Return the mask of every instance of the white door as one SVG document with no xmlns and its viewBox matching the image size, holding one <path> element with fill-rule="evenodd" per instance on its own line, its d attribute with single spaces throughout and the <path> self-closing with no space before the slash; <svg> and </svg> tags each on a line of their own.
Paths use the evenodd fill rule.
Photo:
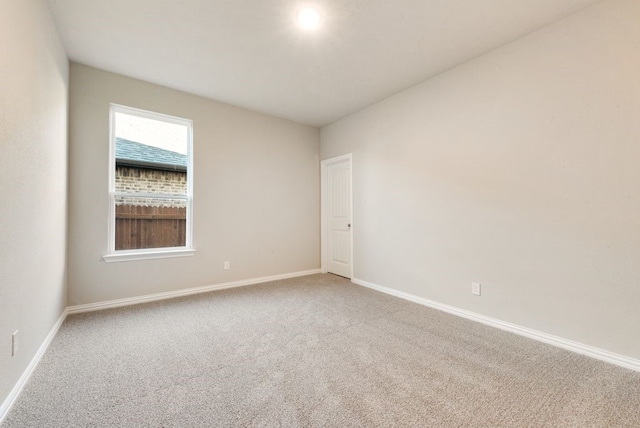
<svg viewBox="0 0 640 428">
<path fill-rule="evenodd" d="M 350 279 L 352 275 L 352 263 L 351 256 L 352 236 L 351 232 L 352 224 L 351 214 L 352 210 L 351 179 L 351 159 L 349 157 L 335 163 L 327 163 L 326 168 L 326 198 L 327 252 L 327 271 Z"/>
</svg>

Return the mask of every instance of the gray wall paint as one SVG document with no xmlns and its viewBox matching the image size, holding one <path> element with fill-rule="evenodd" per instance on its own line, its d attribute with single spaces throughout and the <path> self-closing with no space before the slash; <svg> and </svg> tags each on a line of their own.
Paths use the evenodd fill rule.
<svg viewBox="0 0 640 428">
<path fill-rule="evenodd" d="M 636 358 L 640 358 L 640 84 L 640 1 L 623 0 L 604 2 L 401 93 L 322 129 L 321 159 L 353 152 L 355 274 L 357 278 Z M 471 281 L 483 283 L 483 296 L 470 295 Z"/>
<path fill-rule="evenodd" d="M 70 78 L 70 155 L 69 305 L 89 303 L 319 268 L 319 129 L 216 102 L 181 92 L 72 63 Z M 194 123 L 194 243 L 197 253 L 193 257 L 113 263 L 100 261 L 107 250 L 109 102 L 191 119 Z M 231 270 L 222 270 L 225 259 L 231 261 Z"/>
<path fill-rule="evenodd" d="M 0 186 L 2 197 L 0 209 L 0 404 L 4 401 L 15 384 L 62 313 L 66 305 L 67 146 L 67 118 L 68 62 L 46 5 L 40 0 L 4 1 L 0 2 L 0 134 Z M 19 329 L 19 352 L 11 359 L 11 333 Z"/>
</svg>

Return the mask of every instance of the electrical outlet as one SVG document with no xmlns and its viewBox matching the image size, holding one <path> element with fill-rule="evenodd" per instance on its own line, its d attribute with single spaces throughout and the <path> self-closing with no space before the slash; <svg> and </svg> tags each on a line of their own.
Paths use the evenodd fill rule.
<svg viewBox="0 0 640 428">
<path fill-rule="evenodd" d="M 228 261 L 224 261 L 224 268 L 225 270 L 229 270 L 230 268 L 230 262 Z"/>
<path fill-rule="evenodd" d="M 12 334 L 12 338 L 11 355 L 13 357 L 17 354 L 18 350 L 18 330 L 17 330 Z"/>
<path fill-rule="evenodd" d="M 471 293 L 474 295 L 480 296 L 481 294 L 481 284 L 478 282 L 473 282 L 471 288 Z"/>
</svg>

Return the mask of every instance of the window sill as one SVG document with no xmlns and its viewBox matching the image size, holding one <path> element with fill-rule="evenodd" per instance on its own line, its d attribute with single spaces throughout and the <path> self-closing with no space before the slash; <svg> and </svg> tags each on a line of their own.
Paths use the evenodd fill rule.
<svg viewBox="0 0 640 428">
<path fill-rule="evenodd" d="M 116 253 L 105 255 L 103 256 L 103 260 L 108 263 L 155 259 L 192 256 L 196 253 L 195 249 L 177 248 L 173 248 L 171 249 L 162 249 L 143 251 L 121 251 Z"/>
</svg>

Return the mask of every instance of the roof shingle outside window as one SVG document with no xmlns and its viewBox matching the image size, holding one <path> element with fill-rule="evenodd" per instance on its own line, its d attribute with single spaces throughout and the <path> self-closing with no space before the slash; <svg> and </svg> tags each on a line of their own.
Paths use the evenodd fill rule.
<svg viewBox="0 0 640 428">
<path fill-rule="evenodd" d="M 187 156 L 183 154 L 147 145 L 116 137 L 115 142 L 115 148 L 116 164 L 119 166 L 134 166 L 154 169 L 176 171 L 187 171 Z"/>
</svg>

